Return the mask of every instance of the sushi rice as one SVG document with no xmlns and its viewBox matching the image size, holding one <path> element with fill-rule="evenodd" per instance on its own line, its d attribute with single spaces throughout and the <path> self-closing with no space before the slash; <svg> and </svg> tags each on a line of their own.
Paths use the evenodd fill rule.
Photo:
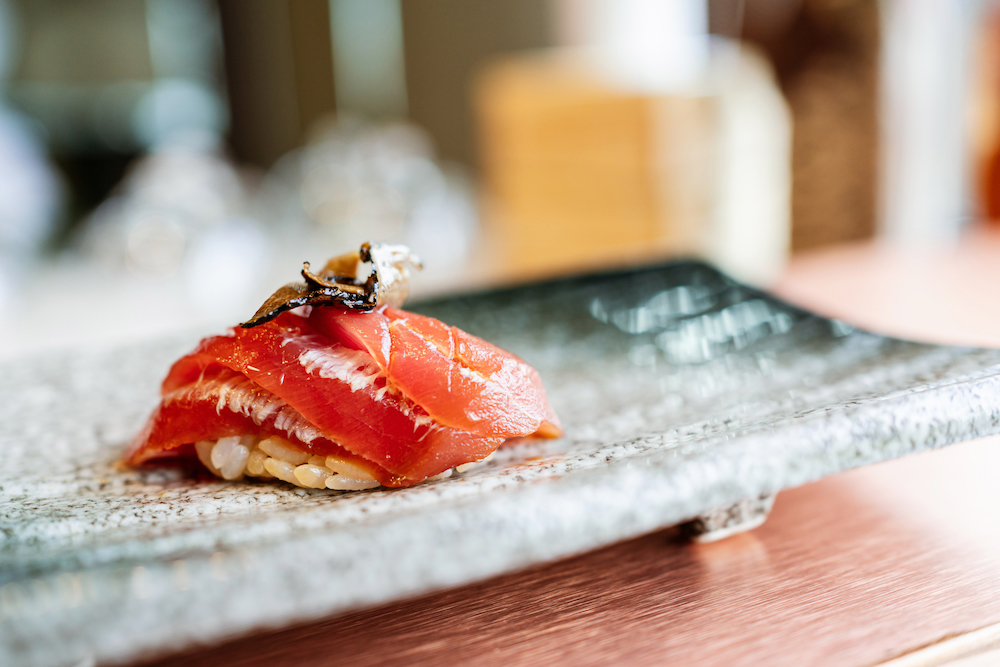
<svg viewBox="0 0 1000 667">
<path fill-rule="evenodd" d="M 348 460 L 332 456 L 327 457 L 315 456 L 297 449 L 288 441 L 276 436 L 261 439 L 251 435 L 223 437 L 215 441 L 202 441 L 195 444 L 198 459 L 215 475 L 226 480 L 238 480 L 245 476 L 266 479 L 277 479 L 303 488 L 354 491 L 372 489 L 381 486 L 368 471 Z M 481 461 L 466 463 L 424 480 L 433 481 L 449 477 L 455 472 L 464 472 L 493 458 L 492 453 Z"/>
</svg>

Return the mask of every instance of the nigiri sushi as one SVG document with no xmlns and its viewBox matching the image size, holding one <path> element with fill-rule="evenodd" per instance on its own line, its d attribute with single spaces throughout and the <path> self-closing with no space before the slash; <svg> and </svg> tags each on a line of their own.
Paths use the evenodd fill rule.
<svg viewBox="0 0 1000 667">
<path fill-rule="evenodd" d="M 223 335 L 207 338 L 173 365 L 162 385 L 162 400 L 125 454 L 126 463 L 133 465 L 168 457 L 197 457 L 211 472 L 223 478 L 272 477 L 306 488 L 358 489 L 409 486 L 485 459 L 510 437 L 558 437 L 562 431 L 536 371 L 519 358 L 479 338 L 437 320 L 400 309 L 412 256 L 401 246 L 366 246 L 358 253 L 331 260 L 319 275 L 302 269 L 307 283 L 284 286 L 247 323 Z M 371 274 L 362 284 L 354 267 L 365 262 L 372 264 Z"/>
</svg>

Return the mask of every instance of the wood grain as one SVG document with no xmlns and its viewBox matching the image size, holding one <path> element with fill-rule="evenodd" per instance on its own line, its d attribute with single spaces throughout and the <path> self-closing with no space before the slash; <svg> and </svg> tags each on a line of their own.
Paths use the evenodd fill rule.
<svg viewBox="0 0 1000 667">
<path fill-rule="evenodd" d="M 672 529 L 611 546 L 589 554 L 482 583 L 278 632 L 265 633 L 155 663 L 159 667 L 178 665 L 374 665 L 392 661 L 408 665 L 455 664 L 665 664 L 868 665 L 927 644 L 1000 621 L 1000 489 L 992 482 L 1000 465 L 1000 440 L 991 438 L 843 474 L 780 495 L 771 519 L 757 530 L 708 545 L 685 544 Z"/>
<path fill-rule="evenodd" d="M 880 243 L 844 244 L 795 255 L 785 274 L 772 289 L 777 295 L 819 313 L 840 318 L 873 331 L 910 339 L 938 343 L 995 347 L 1000 346 L 1000 302 L 996 294 L 996 286 L 1000 280 L 1000 228 L 971 227 L 955 243 L 914 241 L 903 246 Z"/>
</svg>

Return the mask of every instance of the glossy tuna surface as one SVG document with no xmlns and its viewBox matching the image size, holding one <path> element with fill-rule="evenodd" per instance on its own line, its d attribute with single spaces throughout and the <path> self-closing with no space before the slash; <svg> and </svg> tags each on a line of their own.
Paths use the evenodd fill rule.
<svg viewBox="0 0 1000 667">
<path fill-rule="evenodd" d="M 159 458 L 194 455 L 193 443 L 236 435 L 279 436 L 311 455 L 340 457 L 365 468 L 384 486 L 408 486 L 459 465 L 486 457 L 509 438 L 530 436 L 553 437 L 560 433 L 559 423 L 547 400 L 538 374 L 523 361 L 483 340 L 434 319 L 396 309 L 370 313 L 352 313 L 333 308 L 315 308 L 309 313 L 288 312 L 262 325 L 203 340 L 195 350 L 174 363 L 162 385 L 162 401 L 126 454 L 126 463 L 136 464 Z"/>
</svg>

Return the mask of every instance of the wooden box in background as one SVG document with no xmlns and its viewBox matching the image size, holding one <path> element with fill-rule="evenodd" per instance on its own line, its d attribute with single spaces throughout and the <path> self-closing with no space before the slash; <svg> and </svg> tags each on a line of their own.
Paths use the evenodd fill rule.
<svg viewBox="0 0 1000 667">
<path fill-rule="evenodd" d="M 559 52 L 515 57 L 495 62 L 480 73 L 474 92 L 483 179 L 485 218 L 505 264 L 524 274 L 535 275 L 589 267 L 650 261 L 669 256 L 701 256 L 748 280 L 765 283 L 780 271 L 787 252 L 789 228 L 790 132 L 786 109 L 764 60 L 749 52 L 737 50 L 702 85 L 680 94 L 650 95 L 615 87 L 587 65 L 586 60 Z"/>
</svg>

